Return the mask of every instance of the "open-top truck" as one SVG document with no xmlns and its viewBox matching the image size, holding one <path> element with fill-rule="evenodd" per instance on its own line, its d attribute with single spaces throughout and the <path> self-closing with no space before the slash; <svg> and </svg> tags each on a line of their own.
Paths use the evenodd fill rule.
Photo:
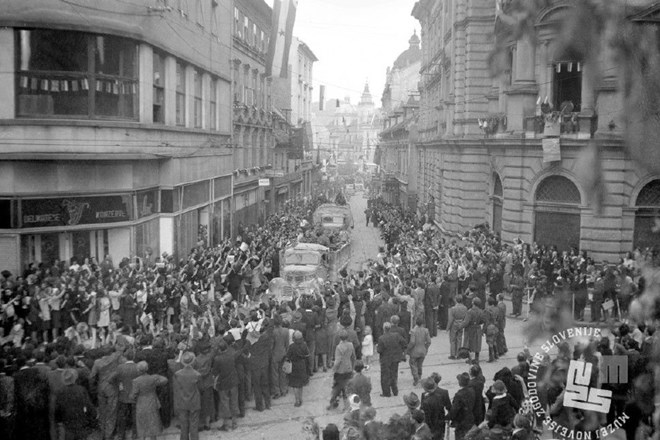
<svg viewBox="0 0 660 440">
<path fill-rule="evenodd" d="M 352 214 L 349 206 L 326 203 L 319 206 L 315 211 L 313 215 L 313 221 L 314 225 L 322 226 L 321 228 L 333 231 L 350 229 L 354 227 Z"/>
<path fill-rule="evenodd" d="M 350 242 L 346 242 L 339 248 L 334 250 L 322 245 L 314 243 L 299 243 L 285 249 L 279 259 L 282 263 L 281 276 L 284 279 L 293 287 L 299 286 L 320 279 L 333 282 L 337 281 L 340 277 L 339 273 L 342 269 L 346 268 L 350 260 L 351 252 L 351 247 Z"/>
</svg>

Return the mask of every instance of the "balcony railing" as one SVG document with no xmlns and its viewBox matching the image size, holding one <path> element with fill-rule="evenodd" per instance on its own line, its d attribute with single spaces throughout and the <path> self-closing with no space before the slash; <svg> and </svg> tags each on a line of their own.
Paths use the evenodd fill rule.
<svg viewBox="0 0 660 440">
<path fill-rule="evenodd" d="M 580 118 L 579 112 L 573 112 L 566 114 L 560 114 L 553 112 L 558 114 L 549 115 L 538 115 L 525 118 L 525 131 L 537 135 L 551 136 L 572 135 L 576 135 L 579 133 L 586 133 L 586 127 L 581 127 L 582 124 L 589 124 L 588 134 L 593 137 L 597 127 L 597 117 L 587 118 Z"/>
</svg>

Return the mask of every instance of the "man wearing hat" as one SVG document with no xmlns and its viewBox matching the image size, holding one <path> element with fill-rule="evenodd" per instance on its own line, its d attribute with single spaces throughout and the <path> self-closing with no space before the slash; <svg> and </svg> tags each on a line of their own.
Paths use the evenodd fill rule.
<svg viewBox="0 0 660 440">
<path fill-rule="evenodd" d="M 404 405 L 405 404 L 407 408 L 406 415 L 408 415 L 409 416 L 412 411 L 419 408 L 420 404 L 420 400 L 417 394 L 413 392 L 411 392 L 403 396 Z"/>
<path fill-rule="evenodd" d="M 175 373 L 173 379 L 173 392 L 174 408 L 181 426 L 181 440 L 198 440 L 199 436 L 199 418 L 201 406 L 201 401 L 199 389 L 199 383 L 201 380 L 201 375 L 192 368 L 195 361 L 195 355 L 191 352 L 185 352 L 181 357 L 181 361 L 183 368 Z"/>
<path fill-rule="evenodd" d="M 510 429 L 512 428 L 513 420 L 519 409 L 519 404 L 514 398 L 507 394 L 507 390 L 506 386 L 502 380 L 496 380 L 491 387 L 491 390 L 494 394 L 487 419 L 488 427 L 492 428 L 497 425 Z"/>
<path fill-rule="evenodd" d="M 474 420 L 473 409 L 475 405 L 475 394 L 473 389 L 469 385 L 470 377 L 468 373 L 464 372 L 457 376 L 458 383 L 460 388 L 454 396 L 451 409 L 448 417 L 451 422 L 451 426 L 455 428 L 455 440 L 462 440 L 470 429 L 475 425 Z"/>
<path fill-rule="evenodd" d="M 431 377 L 423 379 L 421 383 L 424 390 L 421 400 L 421 408 L 424 412 L 426 419 L 425 419 L 432 433 L 432 440 L 443 440 L 446 427 L 446 418 L 452 407 L 448 391 L 442 388 L 438 387 L 436 381 Z"/>
<path fill-rule="evenodd" d="M 90 397 L 86 389 L 82 386 L 76 384 L 77 376 L 76 370 L 72 369 L 65 369 L 62 373 L 62 379 L 64 386 L 57 394 L 55 400 L 55 422 L 60 425 L 64 431 L 64 438 L 68 440 L 85 440 L 92 431 L 89 421 L 96 419 L 96 412 L 95 408 L 92 404 Z"/>
</svg>

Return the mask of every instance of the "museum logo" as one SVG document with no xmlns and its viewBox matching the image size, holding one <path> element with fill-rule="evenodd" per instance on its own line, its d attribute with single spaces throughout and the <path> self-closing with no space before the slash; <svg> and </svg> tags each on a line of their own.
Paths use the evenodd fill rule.
<svg viewBox="0 0 660 440">
<path fill-rule="evenodd" d="M 576 360 L 570 360 L 567 373 L 565 389 L 563 395 L 563 406 L 577 410 L 590 411 L 606 414 L 610 411 L 612 400 L 612 391 L 594 386 L 594 371 L 598 369 L 598 384 L 614 384 L 628 383 L 628 360 L 626 356 L 615 356 L 607 355 L 599 358 L 599 366 L 582 359 Z M 594 438 L 602 438 L 621 428 L 628 419 L 628 415 L 624 413 L 617 417 L 612 423 L 590 431 L 574 430 L 557 422 L 547 413 L 539 398 L 539 379 L 544 379 L 538 375 L 545 357 L 554 347 L 565 341 L 575 347 L 576 343 L 587 338 L 598 338 L 602 336 L 601 329 L 588 327 L 576 327 L 559 332 L 543 343 L 540 351 L 535 353 L 532 359 L 527 379 L 529 394 L 529 402 L 537 418 L 542 420 L 546 428 L 564 438 L 582 440 L 588 440 Z"/>
</svg>

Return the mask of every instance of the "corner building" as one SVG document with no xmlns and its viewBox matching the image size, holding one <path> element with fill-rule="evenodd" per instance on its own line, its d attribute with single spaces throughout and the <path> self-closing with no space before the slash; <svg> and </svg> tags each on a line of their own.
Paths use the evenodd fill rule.
<svg viewBox="0 0 660 440">
<path fill-rule="evenodd" d="M 536 39 L 507 40 L 504 25 L 496 15 L 496 4 L 489 0 L 419 0 L 411 12 L 421 23 L 422 59 L 420 87 L 421 97 L 417 162 L 410 167 L 435 203 L 435 221 L 451 231 L 458 232 L 487 221 L 508 243 L 517 237 L 540 245 L 557 246 L 559 250 L 585 250 L 597 260 L 615 261 L 632 248 L 660 244 L 658 236 L 651 233 L 654 210 L 660 208 L 660 176 L 650 174 L 631 161 L 624 150 L 620 113 L 622 106 L 616 67 L 607 53 L 592 65 L 556 56 L 557 29 L 552 25 L 571 12 L 571 1 L 553 1 L 535 17 Z M 593 140 L 597 140 L 603 158 L 606 198 L 600 215 L 589 206 L 587 191 L 579 181 L 578 155 Z M 499 78 L 491 78 L 487 59 L 496 42 L 508 48 L 502 61 L 509 66 Z M 657 20 L 658 6 L 628 18 L 641 24 Z M 542 115 L 540 104 L 547 100 L 554 110 L 548 119 Z M 591 83 L 590 69 L 603 72 L 599 84 Z M 505 15 L 511 2 L 503 2 Z"/>
<path fill-rule="evenodd" d="M 176 8 L 159 1 L 135 2 L 117 1 L 64 3 L 47 0 L 33 0 L 28 8 L 23 0 L 5 0 L 0 11 L 0 97 L 3 103 L 0 109 L 0 267 L 18 273 L 27 263 L 103 257 L 110 254 L 116 265 L 123 257 L 152 255 L 152 259 L 163 252 L 183 257 L 200 241 L 210 244 L 231 232 L 231 213 L 229 201 L 232 195 L 231 100 L 230 38 L 232 13 L 230 0 L 178 3 Z"/>
</svg>

